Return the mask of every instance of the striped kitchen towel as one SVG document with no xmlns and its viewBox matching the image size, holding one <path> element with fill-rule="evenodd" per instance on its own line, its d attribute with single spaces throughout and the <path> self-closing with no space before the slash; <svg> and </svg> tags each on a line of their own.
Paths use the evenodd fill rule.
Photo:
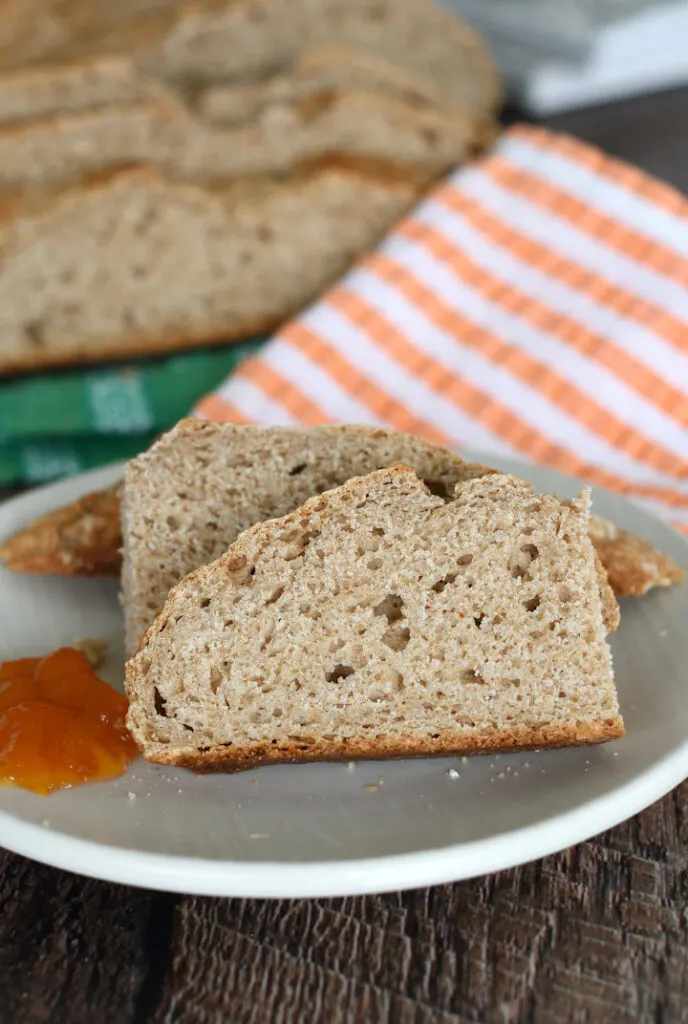
<svg viewBox="0 0 688 1024">
<path fill-rule="evenodd" d="M 373 254 L 362 261 L 314 305 L 291 322 L 196 409 L 200 415 L 213 419 L 260 423 L 366 422 L 418 433 L 435 442 L 542 463 L 627 494 L 652 511 L 688 531 L 688 199 L 650 177 L 575 140 L 520 125 L 506 132 L 486 158 L 453 174 L 414 210 Z"/>
</svg>

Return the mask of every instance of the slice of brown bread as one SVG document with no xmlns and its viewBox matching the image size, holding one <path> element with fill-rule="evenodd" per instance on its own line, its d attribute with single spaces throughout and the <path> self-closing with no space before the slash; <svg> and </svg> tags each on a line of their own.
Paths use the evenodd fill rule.
<svg viewBox="0 0 688 1024">
<path fill-rule="evenodd" d="M 521 480 L 496 474 L 459 484 L 449 500 L 433 495 L 410 468 L 402 466 L 355 479 L 310 501 L 290 515 L 258 525 L 241 534 L 221 559 L 189 575 L 175 588 L 126 671 L 130 731 L 147 759 L 207 771 L 231 770 L 284 761 L 422 756 L 552 747 L 598 742 L 623 735 L 592 545 L 588 536 L 588 499 L 563 504 L 555 496 L 534 494 Z"/>
<path fill-rule="evenodd" d="M 490 472 L 485 467 L 465 462 L 461 457 L 411 435 L 364 426 L 282 427 L 252 427 L 185 420 L 140 456 L 127 464 L 122 502 L 123 559 L 122 598 L 125 620 L 125 647 L 133 654 L 143 633 L 163 607 L 169 590 L 190 572 L 224 553 L 240 532 L 258 522 L 290 512 L 309 498 L 352 478 L 402 461 L 412 466 L 438 494 L 452 494 L 456 482 Z"/>
<path fill-rule="evenodd" d="M 354 257 L 377 242 L 389 225 L 411 205 L 419 187 L 410 178 L 385 176 L 382 168 L 339 165 L 333 164 L 305 170 L 284 181 L 245 182 L 211 190 L 166 181 L 153 172 L 123 173 L 87 188 L 78 188 L 41 208 L 39 196 L 32 213 L 0 222 L 0 303 L 4 312 L 0 332 L 0 373 L 160 352 L 241 338 L 269 330 L 302 307 L 345 270 Z"/>
</svg>

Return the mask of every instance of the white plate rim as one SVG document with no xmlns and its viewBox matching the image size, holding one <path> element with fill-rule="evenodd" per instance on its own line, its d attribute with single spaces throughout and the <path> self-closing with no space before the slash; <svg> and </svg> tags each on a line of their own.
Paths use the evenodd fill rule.
<svg viewBox="0 0 688 1024">
<path fill-rule="evenodd" d="M 633 780 L 577 807 L 533 824 L 484 839 L 427 850 L 371 858 L 293 863 L 274 861 L 223 861 L 123 849 L 59 833 L 0 810 L 0 845 L 6 849 L 48 865 L 98 879 L 162 891 L 196 895 L 257 898 L 293 898 L 332 897 L 409 889 L 459 881 L 510 868 L 545 857 L 587 840 L 633 816 L 671 791 L 688 776 L 688 736 L 686 741 Z M 12 507 L 20 516 L 39 501 L 43 508 L 59 507 L 60 503 L 116 482 L 122 471 L 122 464 L 115 464 L 39 488 L 11 500 Z M 616 494 L 612 496 L 656 524 L 657 519 Z M 554 488 L 563 479 L 570 485 L 576 479 L 550 469 Z M 662 523 L 664 529 L 675 533 L 688 552 L 685 538 Z M 487 456 L 471 453 L 470 458 L 490 462 Z M 521 462 L 523 476 L 532 468 Z M 515 468 L 517 460 L 508 460 Z"/>
</svg>

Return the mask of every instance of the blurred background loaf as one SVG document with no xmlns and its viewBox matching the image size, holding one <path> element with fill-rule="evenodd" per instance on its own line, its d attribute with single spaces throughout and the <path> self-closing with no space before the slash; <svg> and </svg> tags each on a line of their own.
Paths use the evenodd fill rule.
<svg viewBox="0 0 688 1024">
<path fill-rule="evenodd" d="M 230 341 L 269 330 L 311 300 L 357 256 L 375 243 L 432 181 L 479 153 L 493 137 L 500 85 L 482 42 L 454 16 L 428 0 L 205 0 L 191 8 L 168 0 L 128 0 L 112 5 L 76 0 L 4 0 L 0 22 L 0 374 L 162 352 Z"/>
</svg>

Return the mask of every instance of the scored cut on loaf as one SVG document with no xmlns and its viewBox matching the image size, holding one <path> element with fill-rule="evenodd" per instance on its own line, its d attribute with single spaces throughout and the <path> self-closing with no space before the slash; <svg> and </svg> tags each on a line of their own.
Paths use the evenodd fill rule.
<svg viewBox="0 0 688 1024">
<path fill-rule="evenodd" d="M 274 105 L 265 116 L 230 127 L 206 123 L 169 94 L 153 95 L 137 100 L 102 105 L 96 109 L 75 110 L 0 126 L 0 187 L 7 189 L 74 184 L 88 174 L 122 166 L 145 165 L 154 167 L 169 178 L 197 183 L 215 183 L 246 175 L 288 173 L 302 163 L 337 154 L 384 160 L 398 167 L 409 167 L 426 184 L 476 153 L 487 139 L 470 118 L 446 113 L 430 106 L 418 107 L 403 97 L 363 90 L 330 91 L 304 100 Z"/>
<path fill-rule="evenodd" d="M 501 96 L 499 76 L 482 39 L 455 15 L 431 0 L 270 0 L 261 4 L 258 14 L 253 0 L 234 0 L 230 3 L 200 5 L 183 13 L 161 43 L 141 58 L 143 67 L 153 70 L 157 75 L 177 83 L 207 83 L 265 78 L 284 69 L 300 51 L 321 44 L 337 43 L 374 55 L 400 67 L 452 100 L 479 122 L 493 115 Z"/>
<path fill-rule="evenodd" d="M 128 56 L 99 57 L 70 64 L 32 67 L 0 75 L 0 125 L 46 117 L 70 111 L 83 111 L 115 104 L 131 104 L 147 98 L 166 96 L 167 92 L 162 84 L 142 76 Z"/>
<path fill-rule="evenodd" d="M 24 215 L 0 223 L 0 372 L 13 372 L 225 342 L 269 331 L 335 280 L 357 254 L 376 244 L 390 223 L 406 210 L 417 194 L 417 183 L 401 175 L 396 179 L 382 167 L 335 161 L 305 169 L 282 181 L 260 178 L 209 189 L 167 181 L 151 170 L 123 172 L 66 193 L 58 202 L 35 195 Z"/>
<path fill-rule="evenodd" d="M 219 557 L 242 531 L 256 523 L 291 512 L 309 498 L 359 475 L 403 462 L 413 467 L 436 493 L 451 495 L 457 482 L 490 472 L 486 467 L 466 462 L 460 456 L 411 435 L 367 426 L 257 427 L 215 423 L 189 419 L 182 422 L 144 453 L 126 464 L 122 503 L 123 564 L 121 577 L 127 654 L 133 654 L 143 634 L 165 603 L 169 590 L 189 572 Z"/>
<path fill-rule="evenodd" d="M 588 536 L 588 495 L 568 504 L 551 495 L 538 495 L 517 478 L 493 474 L 461 483 L 447 500 L 432 494 L 410 468 L 401 466 L 360 477 L 313 499 L 288 516 L 257 525 L 240 535 L 222 558 L 186 577 L 174 590 L 126 670 L 130 730 L 146 759 L 206 771 L 230 770 L 283 761 L 440 755 L 562 746 L 602 741 L 623 735 L 593 548 Z"/>
<path fill-rule="evenodd" d="M 0 28 L 0 69 L 18 68 L 36 62 L 67 63 L 106 54 L 130 55 L 138 67 L 183 89 L 231 81 L 263 79 L 286 68 L 302 49 L 335 42 L 378 56 L 405 69 L 458 104 L 480 122 L 492 116 L 500 100 L 499 76 L 483 42 L 467 25 L 429 0 L 200 0 L 189 6 L 178 0 L 121 0 L 117 3 L 87 3 L 65 0 L 5 0 Z"/>
</svg>

